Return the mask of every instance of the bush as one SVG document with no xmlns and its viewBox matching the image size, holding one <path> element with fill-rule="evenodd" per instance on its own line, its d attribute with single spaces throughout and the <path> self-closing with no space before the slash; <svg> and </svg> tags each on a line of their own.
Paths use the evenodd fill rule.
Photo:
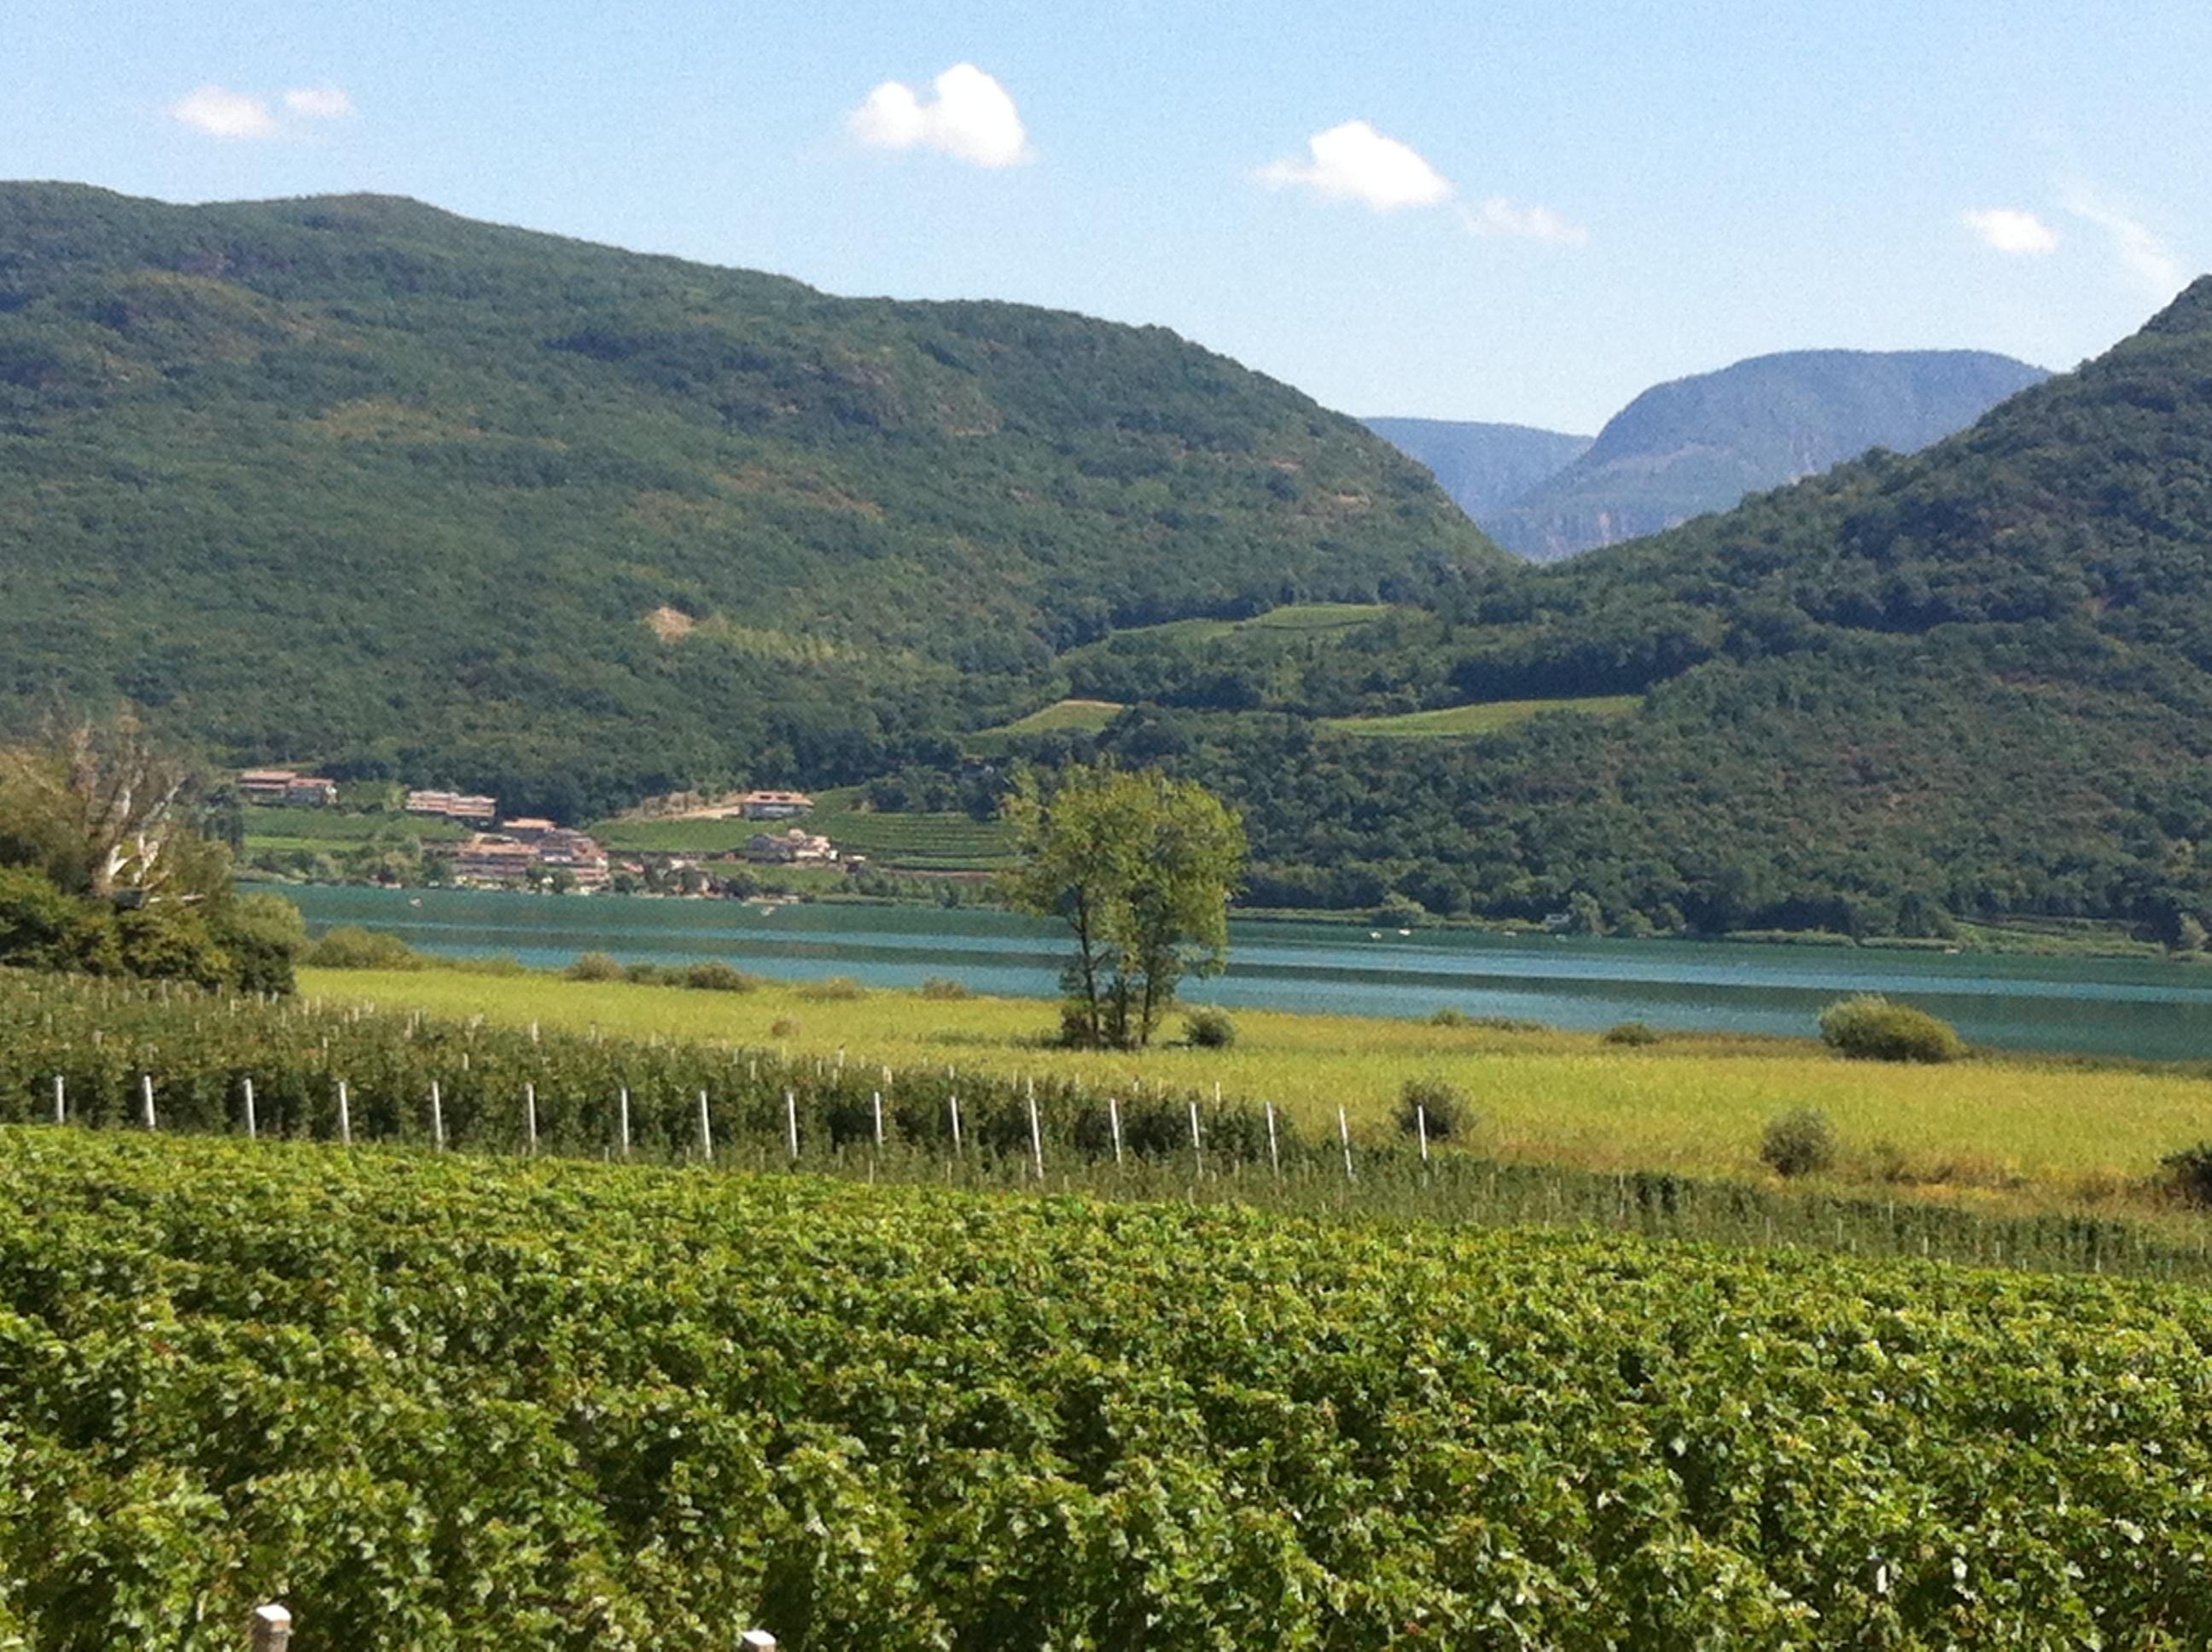
<svg viewBox="0 0 2212 1652">
<path fill-rule="evenodd" d="M 1407 1080 L 1402 1087 L 1396 1121 L 1401 1133 L 1410 1137 L 1418 1134 L 1425 1122 L 1427 1137 L 1432 1142 L 1451 1139 L 1473 1128 L 1477 1121 L 1464 1091 L 1440 1078 L 1426 1077 Z"/>
<path fill-rule="evenodd" d="M 300 960 L 307 966 L 329 969 L 401 970 L 422 969 L 425 961 L 395 934 L 350 926 L 336 926 L 306 947 Z"/>
<path fill-rule="evenodd" d="M 1783 1177 L 1794 1177 L 1825 1170 L 1833 1163 L 1838 1148 L 1834 1131 L 1826 1114 L 1816 1108 L 1802 1108 L 1778 1116 L 1765 1127 L 1759 1151 L 1760 1160 Z"/>
<path fill-rule="evenodd" d="M 757 990 L 760 984 L 757 978 L 738 970 L 724 960 L 706 960 L 684 967 L 681 975 L 681 985 L 696 990 L 748 993 Z"/>
<path fill-rule="evenodd" d="M 1437 1010 L 1428 1019 L 1428 1024 L 1437 1027 L 1458 1029 L 1471 1025 L 1471 1019 L 1464 1011 L 1455 1007 L 1447 1006 Z"/>
<path fill-rule="evenodd" d="M 616 959 L 605 952 L 590 951 L 579 956 L 563 972 L 567 979 L 578 981 L 606 982 L 625 979 L 624 967 Z"/>
<path fill-rule="evenodd" d="M 2212 1141 L 2203 1141 L 2164 1157 L 2160 1162 L 2172 1191 L 2185 1203 L 2196 1207 L 2212 1207 Z"/>
<path fill-rule="evenodd" d="M 797 1036 L 801 1031 L 802 1024 L 798 1019 L 784 1017 L 776 1019 L 771 1023 L 770 1033 L 773 1037 L 782 1039 Z"/>
<path fill-rule="evenodd" d="M 1194 1009 L 1186 1016 L 1184 1026 L 1187 1042 L 1196 1047 L 1210 1048 L 1224 1048 L 1234 1045 L 1237 1032 L 1233 1019 L 1224 1011 L 1212 1006 Z"/>
<path fill-rule="evenodd" d="M 964 983 L 956 979 L 933 976 L 925 980 L 919 989 L 920 995 L 926 999 L 939 1001 L 959 1001 L 975 998 L 975 993 Z"/>
<path fill-rule="evenodd" d="M 812 1002 L 839 1002 L 860 1000 L 866 996 L 866 989 L 849 977 L 836 976 L 800 987 L 797 994 L 802 1000 Z"/>
<path fill-rule="evenodd" d="M 1820 1025 L 1823 1041 L 1847 1058 L 1908 1062 L 1940 1063 L 1960 1059 L 1967 1048 L 1950 1024 L 1924 1011 L 1876 996 L 1865 996 L 1839 1001 L 1821 1012 Z"/>
<path fill-rule="evenodd" d="M 1640 1021 L 1630 1021 L 1616 1024 L 1603 1034 L 1603 1040 L 1607 1044 L 1632 1047 L 1647 1047 L 1661 1042 L 1662 1035 L 1649 1024 Z"/>
<path fill-rule="evenodd" d="M 1549 1031 L 1548 1023 L 1531 1018 L 1498 1016 L 1471 1016 L 1460 1009 L 1448 1006 L 1438 1010 L 1427 1018 L 1427 1024 L 1441 1028 L 1523 1033 Z"/>
<path fill-rule="evenodd" d="M 683 984 L 680 971 L 673 971 L 664 966 L 648 963 L 638 963 L 627 965 L 623 971 L 623 979 L 632 984 L 654 986 L 658 985 L 679 986 Z"/>
</svg>

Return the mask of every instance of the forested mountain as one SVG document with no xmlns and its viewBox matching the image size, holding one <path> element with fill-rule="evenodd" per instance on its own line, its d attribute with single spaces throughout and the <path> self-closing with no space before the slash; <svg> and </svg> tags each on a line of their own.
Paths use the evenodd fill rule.
<svg viewBox="0 0 2212 1652">
<path fill-rule="evenodd" d="M 1364 423 L 1430 470 L 1437 482 L 1469 517 L 1477 520 L 1507 507 L 1576 460 L 1590 447 L 1592 439 L 1516 424 L 1405 417 L 1370 417 Z"/>
<path fill-rule="evenodd" d="M 1616 923 L 1710 929 L 1775 926 L 1940 932 L 1949 914 L 2118 914 L 2192 944 L 2211 920 L 2212 746 L 2212 277 L 2104 357 L 2010 398 L 1968 430 L 1911 458 L 1879 453 L 1659 536 L 1532 571 L 1471 577 L 1455 598 L 1316 647 L 1254 655 L 1236 633 L 1158 676 L 1164 702 L 1132 709 L 1101 738 L 1106 748 L 1215 777 L 1247 809 L 1254 836 L 1256 899 L 1291 904 L 1363 904 L 1397 892 L 1438 909 L 1539 914 L 1585 890 Z M 1643 709 L 1623 720 L 1546 716 L 1488 739 L 1396 741 L 1333 735 L 1318 719 L 1506 698 L 1644 692 Z"/>
<path fill-rule="evenodd" d="M 394 773 L 495 790 L 514 804 L 567 815 L 696 781 L 852 779 L 933 751 L 1020 696 L 1062 648 L 1134 622 L 1254 610 L 1291 598 L 1404 596 L 1500 557 L 1418 468 L 1352 421 L 1170 334 L 1012 305 L 838 300 L 778 276 L 699 266 L 465 221 L 403 199 L 350 197 L 180 208 L 69 185 L 0 185 L 0 721 L 19 722 L 54 695 L 93 704 L 120 695 L 224 759 L 313 759 L 340 774 Z"/>
<path fill-rule="evenodd" d="M 1909 453 L 1965 428 L 1994 404 L 2046 377 L 2043 370 L 2004 356 L 1974 351 L 1866 352 L 1823 349 L 1765 355 L 1646 390 L 1610 421 L 1587 450 L 1510 500 L 1470 513 L 1505 547 L 1540 562 L 1654 533 L 1705 513 L 1729 509 L 1750 493 L 1810 476 L 1875 447 Z"/>
</svg>

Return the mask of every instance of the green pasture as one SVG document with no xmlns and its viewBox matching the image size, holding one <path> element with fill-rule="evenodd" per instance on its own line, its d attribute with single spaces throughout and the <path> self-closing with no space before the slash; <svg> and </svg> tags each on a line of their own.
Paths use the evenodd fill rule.
<svg viewBox="0 0 2212 1652">
<path fill-rule="evenodd" d="M 352 847 L 380 836 L 406 836 L 425 841 L 453 841 L 466 835 L 471 829 L 454 822 L 392 813 L 356 813 L 341 810 L 247 805 L 240 811 L 246 842 L 251 847 L 295 848 Z"/>
<path fill-rule="evenodd" d="M 1491 701 L 1379 717 L 1350 717 L 1323 720 L 1322 726 L 1331 732 L 1358 736 L 1398 738 L 1430 738 L 1470 736 L 1495 732 L 1551 712 L 1600 716 L 1625 716 L 1642 702 L 1639 695 L 1626 695 Z"/>
<path fill-rule="evenodd" d="M 708 1038 L 908 1068 L 921 1064 L 998 1075 L 1055 1074 L 1109 1093 L 1136 1094 L 1144 1085 L 1222 1087 L 1224 1096 L 1277 1102 L 1312 1128 L 1333 1129 L 1340 1105 L 1355 1128 L 1384 1124 L 1407 1079 L 1439 1077 L 1463 1089 L 1479 1121 L 1468 1145 L 1500 1160 L 1613 1170 L 1764 1177 L 1756 1153 L 1765 1124 L 1784 1110 L 1817 1106 L 1832 1118 L 1844 1148 L 1836 1182 L 1986 1207 L 2042 1209 L 2129 1204 L 2166 1153 L 2212 1134 L 2212 1071 L 1995 1056 L 1936 1068 L 1842 1061 L 1814 1042 L 1713 1036 L 1673 1036 L 1647 1048 L 1610 1046 L 1595 1034 L 1237 1011 L 1237 1042 L 1225 1051 L 1172 1044 L 1136 1055 L 1072 1052 L 1040 1047 L 1054 1026 L 1054 1007 L 1044 1001 L 985 998 L 947 1001 L 881 990 L 849 1000 L 824 999 L 794 983 L 738 994 L 439 971 L 384 974 L 307 970 L 301 981 L 311 998 L 376 1003 L 513 1024 L 599 1028 L 610 1035 Z"/>
</svg>

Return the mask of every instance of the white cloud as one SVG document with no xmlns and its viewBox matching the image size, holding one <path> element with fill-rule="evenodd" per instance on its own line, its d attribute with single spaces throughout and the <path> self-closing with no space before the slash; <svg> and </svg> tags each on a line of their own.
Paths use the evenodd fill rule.
<svg viewBox="0 0 2212 1652">
<path fill-rule="evenodd" d="M 2183 266 L 2146 224 L 2086 187 L 2076 184 L 2064 188 L 2062 203 L 2069 212 L 2106 231 L 2112 238 L 2113 252 L 2126 272 L 2149 295 L 2161 302 L 2174 297 L 2188 282 Z"/>
<path fill-rule="evenodd" d="M 1461 217 L 1471 234 L 1519 237 L 1555 245 L 1580 246 L 1589 240 L 1588 229 L 1540 205 L 1519 205 L 1503 197 L 1491 197 L 1477 206 L 1462 208 Z"/>
<path fill-rule="evenodd" d="M 1259 176 L 1272 187 L 1306 187 L 1326 198 L 1361 201 L 1376 212 L 1439 204 L 1450 197 L 1454 186 L 1412 147 L 1382 134 L 1366 120 L 1352 120 L 1313 135 L 1309 140 L 1310 161 L 1279 161 L 1261 170 Z"/>
<path fill-rule="evenodd" d="M 2053 252 L 2060 244 L 2059 234 L 2031 212 L 2006 207 L 1966 211 L 1960 221 L 1993 250 L 2010 255 L 2036 255 Z"/>
<path fill-rule="evenodd" d="M 337 119 L 352 117 L 357 112 L 349 94 L 343 88 L 332 85 L 295 88 L 285 92 L 283 100 L 286 108 L 295 114 L 308 119 Z"/>
<path fill-rule="evenodd" d="M 273 137 L 278 130 L 275 118 L 264 100 L 210 83 L 195 89 L 170 107 L 168 112 L 174 119 L 210 135 L 228 139 L 250 139 Z"/>
<path fill-rule="evenodd" d="M 987 169 L 1011 167 L 1031 158 L 1027 137 L 1014 100 L 993 76 L 971 64 L 963 63 L 948 69 L 933 81 L 934 100 L 926 101 L 904 82 L 887 82 L 876 87 L 848 118 L 848 128 L 864 145 L 893 150 L 932 149 Z"/>
</svg>

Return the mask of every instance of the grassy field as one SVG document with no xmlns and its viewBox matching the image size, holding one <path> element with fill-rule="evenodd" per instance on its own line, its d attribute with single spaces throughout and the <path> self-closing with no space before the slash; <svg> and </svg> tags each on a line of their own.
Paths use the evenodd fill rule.
<svg viewBox="0 0 2212 1652">
<path fill-rule="evenodd" d="M 1063 699 L 1012 722 L 978 732 L 978 740 L 1071 731 L 1094 732 L 1103 730 L 1125 708 L 1119 702 L 1102 700 L 1072 698 Z"/>
<path fill-rule="evenodd" d="M 351 848 L 380 835 L 406 835 L 426 841 L 452 841 L 465 836 L 469 829 L 454 822 L 394 814 L 363 814 L 323 809 L 248 805 L 242 810 L 242 822 L 249 848 Z"/>
<path fill-rule="evenodd" d="M 1133 1057 L 1040 1048 L 1054 1016 L 1045 1002 L 982 998 L 945 1002 L 890 991 L 826 1001 L 793 984 L 740 994 L 444 972 L 379 974 L 307 970 L 302 977 L 309 995 L 519 1024 L 599 1028 L 611 1035 L 708 1037 L 905 1067 L 927 1064 L 998 1074 L 1056 1074 L 1127 1094 L 1145 1084 L 1221 1086 L 1225 1095 L 1275 1101 L 1315 1128 L 1332 1127 L 1340 1104 L 1357 1126 L 1385 1122 L 1406 1079 L 1437 1076 L 1462 1087 L 1480 1120 L 1468 1145 L 1501 1159 L 1594 1169 L 1764 1176 L 1756 1152 L 1765 1124 L 1785 1109 L 1818 1106 L 1832 1118 L 1846 1150 L 1835 1181 L 2008 1210 L 2124 1203 L 2162 1155 L 2212 1133 L 2212 1072 L 2032 1059 L 1976 1060 L 1939 1068 L 1843 1062 L 1812 1042 L 1680 1036 L 1641 1049 L 1607 1045 L 1596 1034 L 1438 1027 L 1418 1022 L 1237 1011 L 1238 1042 L 1227 1051 L 1171 1046 Z"/>
<path fill-rule="evenodd" d="M 792 823 L 830 837 L 841 851 L 863 854 L 888 869 L 929 872 L 992 871 L 1010 862 L 1011 831 L 1002 822 L 979 822 L 963 813 L 884 813 L 858 809 L 859 791 L 848 788 L 817 794 L 815 812 L 797 823 L 751 821 L 738 819 L 613 820 L 599 822 L 588 829 L 611 849 L 618 851 L 711 853 L 739 848 L 758 832 L 786 829 Z"/>
<path fill-rule="evenodd" d="M 1498 732 L 1546 713 L 1565 712 L 1588 715 L 1619 716 L 1632 711 L 1641 701 L 1638 695 L 1612 695 L 1485 702 L 1381 717 L 1326 719 L 1321 726 L 1332 732 L 1361 736 L 1400 738 L 1428 738 L 1472 736 Z"/>
</svg>

